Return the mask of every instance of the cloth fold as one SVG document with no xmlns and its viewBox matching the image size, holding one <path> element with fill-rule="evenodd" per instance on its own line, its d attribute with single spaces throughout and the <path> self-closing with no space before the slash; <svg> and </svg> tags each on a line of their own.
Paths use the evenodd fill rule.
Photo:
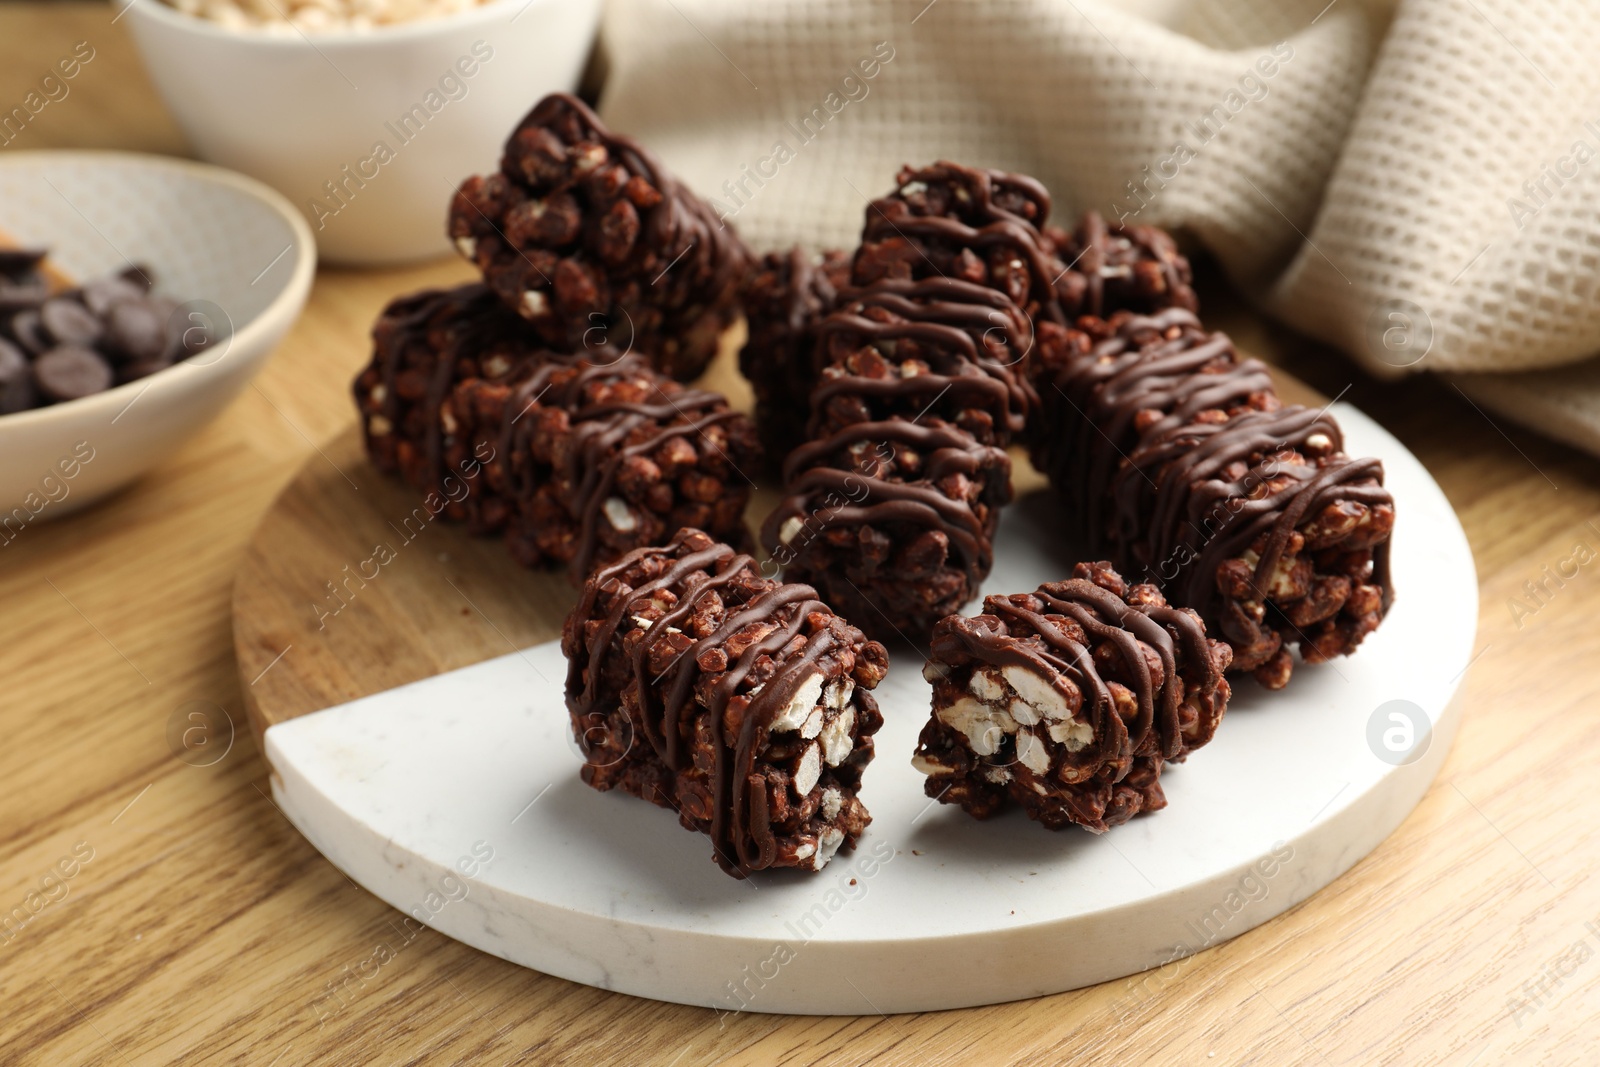
<svg viewBox="0 0 1600 1067">
<path fill-rule="evenodd" d="M 610 68 L 601 103 L 607 122 L 645 140 L 757 248 L 853 246 L 867 199 L 889 188 L 900 165 L 944 158 L 1030 173 L 1050 187 L 1063 225 L 1084 209 L 1179 231 L 1208 248 L 1239 287 L 1271 315 L 1342 350 L 1377 374 L 1449 372 L 1479 403 L 1596 453 L 1600 442 L 1600 216 L 1600 65 L 1583 60 L 1600 46 L 1600 6 L 1578 0 L 1226 0 L 771 0 L 609 0 L 603 34 Z"/>
</svg>

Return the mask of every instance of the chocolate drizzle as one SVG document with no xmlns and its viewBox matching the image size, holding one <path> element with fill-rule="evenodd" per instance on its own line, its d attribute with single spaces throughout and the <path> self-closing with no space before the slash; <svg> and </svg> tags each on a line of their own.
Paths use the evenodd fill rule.
<svg viewBox="0 0 1600 1067">
<path fill-rule="evenodd" d="M 820 589 L 829 603 L 849 615 L 870 634 L 924 640 L 936 622 L 969 601 L 993 564 L 992 540 L 1000 509 L 1011 497 L 1009 456 L 1000 448 L 977 443 L 968 432 L 937 419 L 919 423 L 895 417 L 886 421 L 849 424 L 792 452 L 785 469 L 786 496 L 763 525 L 762 540 L 779 564 Z"/>
<path fill-rule="evenodd" d="M 1067 323 L 1082 315 L 1105 317 L 1119 310 L 1150 314 L 1171 306 L 1194 312 L 1199 303 L 1191 286 L 1191 267 L 1169 234 L 1153 226 L 1110 226 L 1098 212 L 1086 212 L 1072 234 L 1055 227 L 1043 227 L 1045 235 L 1069 267 L 1055 278 L 1055 290 Z"/>
<path fill-rule="evenodd" d="M 845 527 L 902 524 L 941 532 L 955 549 L 972 582 L 979 582 L 992 566 L 992 537 L 1000 506 L 1010 499 L 1009 459 L 1000 449 L 974 444 L 968 434 L 941 422 L 923 425 L 896 418 L 887 422 L 849 424 L 824 440 L 809 442 L 792 453 L 785 470 L 787 494 L 767 524 L 777 532 L 776 543 L 787 545 L 781 535 L 782 524 L 789 518 L 816 515 L 815 503 L 831 498 L 852 501 L 827 509 L 825 524 Z M 891 473 L 891 462 L 866 467 L 835 465 L 828 457 L 852 452 L 852 445 L 879 444 L 913 449 L 921 458 L 917 479 L 908 481 Z M 970 500 L 949 497 L 937 488 L 939 482 L 954 474 L 988 488 L 981 515 Z"/>
<path fill-rule="evenodd" d="M 1165 436 L 1191 423 L 1196 415 L 1208 409 L 1235 410 L 1257 397 L 1276 399 L 1267 366 L 1256 360 L 1239 360 L 1227 335 L 1207 333 L 1189 310 L 1170 309 L 1153 316 L 1126 318 L 1117 331 L 1093 344 L 1085 353 L 1052 351 L 1037 384 L 1054 404 L 1081 405 L 1082 414 L 1062 421 L 1047 418 L 1033 432 L 1035 461 L 1060 487 L 1074 487 L 1076 534 L 1085 539 L 1092 554 L 1105 552 L 1110 483 L 1119 471 L 1118 462 L 1142 439 L 1134 424 L 1139 412 L 1158 412 L 1163 416 L 1147 433 Z M 1073 339 L 1081 346 L 1089 339 L 1079 333 Z"/>
<path fill-rule="evenodd" d="M 817 326 L 817 353 L 823 369 L 821 380 L 812 395 L 812 435 L 829 423 L 829 401 L 838 395 L 860 397 L 878 420 L 896 414 L 914 417 L 937 405 L 935 413 L 952 420 L 975 408 L 988 413 L 994 426 L 985 443 L 1005 444 L 1021 434 L 1036 398 L 1021 365 L 1033 346 L 1032 324 L 1019 308 L 999 292 L 980 285 L 943 277 L 919 281 L 883 280 L 870 287 L 843 290 L 838 309 Z M 912 358 L 927 362 L 930 370 L 909 376 L 903 372 L 876 378 L 850 372 L 851 355 L 864 346 L 871 346 L 895 364 Z M 912 355 L 901 350 L 906 340 L 915 345 Z"/>
<path fill-rule="evenodd" d="M 1197 309 L 1190 266 L 1170 235 L 1153 226 L 1110 225 L 1096 212 L 1086 212 L 1074 233 L 1049 225 L 1050 197 L 1037 182 L 1024 176 L 939 162 L 927 168 L 901 170 L 897 191 L 869 205 L 863 239 L 854 268 L 855 282 L 866 285 L 886 277 L 948 276 L 981 282 L 1005 293 L 1039 323 L 1067 325 L 1082 314 L 1104 316 L 1123 309 L 1149 314 L 1167 307 Z"/>
<path fill-rule="evenodd" d="M 1178 761 L 1211 738 L 1221 711 L 1197 737 L 1186 737 L 1181 729 L 1186 683 L 1207 694 L 1217 689 L 1223 678 L 1212 662 L 1204 625 L 1191 613 L 1165 605 L 1137 607 L 1091 581 L 1082 578 L 1042 585 L 1031 598 L 989 597 L 983 610 L 1001 621 L 1005 631 L 956 626 L 951 629 L 963 635 L 969 656 L 998 664 L 1014 663 L 1049 677 L 1060 675 L 1070 678 L 1093 706 L 1094 746 L 1090 750 L 1100 759 L 1122 764 L 1133 755 L 1160 755 L 1165 761 Z M 1116 649 L 1115 678 L 1126 679 L 1137 701 L 1138 715 L 1132 724 L 1122 722 L 1091 650 L 1103 642 Z M 1007 636 L 1019 620 L 1042 639 L 1036 644 Z M 1155 650 L 1161 667 L 1157 678 L 1140 648 L 1140 643 Z M 1060 624 L 1062 618 L 1077 624 L 1088 643 L 1078 641 L 1079 634 Z"/>
<path fill-rule="evenodd" d="M 787 253 L 775 253 L 766 257 L 764 262 L 775 269 L 781 263 L 787 281 L 779 291 L 771 294 L 779 306 L 775 317 L 780 318 L 789 335 L 798 337 L 810 330 L 818 319 L 833 307 L 839 290 L 848 276 L 848 257 L 844 252 L 829 250 L 814 258 L 797 245 Z"/>
<path fill-rule="evenodd" d="M 1223 672 L 1229 657 L 1227 647 L 1207 639 L 1205 627 L 1194 613 L 1168 606 L 1149 585 L 1131 591 L 1106 563 L 1078 566 L 1075 579 L 1042 585 L 1034 594 L 987 597 L 983 614 L 973 618 L 953 616 L 937 626 L 931 648 L 929 676 L 935 683 L 934 715 L 922 734 L 917 757 L 928 773 L 927 792 L 985 818 L 1009 800 L 1054 830 L 1073 822 L 1099 832 L 1139 812 L 1163 806 L 1158 773 L 1165 762 L 1177 762 L 1212 739 L 1230 694 Z M 986 688 L 972 683 L 978 669 L 997 671 L 1009 681 L 1017 670 L 1037 680 L 1032 687 L 987 698 L 1016 708 L 1024 694 L 1034 702 L 1035 712 L 1015 722 L 1002 718 L 989 728 L 1006 735 L 985 754 L 951 724 L 961 722 L 962 708 Z M 1067 723 L 1093 731 L 1074 748 L 1045 727 Z M 1042 691 L 1054 693 L 1054 713 L 1036 706 Z M 1045 747 L 1042 770 L 1040 752 L 1021 753 L 1021 741 Z"/>
<path fill-rule="evenodd" d="M 1046 253 L 1035 225 L 1049 213 L 1049 197 L 1033 179 L 940 164 L 920 171 L 903 170 L 899 191 L 874 204 L 854 267 L 856 286 L 839 291 L 837 308 L 817 325 L 808 435 L 813 443 L 796 448 L 785 468 L 786 498 L 764 525 L 763 540 L 774 556 L 875 636 L 924 641 L 935 623 L 970 600 L 993 565 L 992 540 L 999 508 L 1010 499 L 1009 462 L 1001 449 L 1022 434 L 1038 401 L 1025 367 L 1036 342 L 1034 320 L 1015 300 L 1048 296 Z"/>
<path fill-rule="evenodd" d="M 439 491 L 446 477 L 445 437 L 439 416 L 443 403 L 457 383 L 466 378 L 501 380 L 527 365 L 550 358 L 529 326 L 509 311 L 480 283 L 445 290 L 426 290 L 391 302 L 374 325 L 374 358 L 353 383 L 353 392 L 362 417 L 366 444 L 376 466 L 385 471 L 398 471 L 411 485 L 426 492 Z M 481 533 L 479 511 L 469 501 L 466 518 Z"/>
<path fill-rule="evenodd" d="M 628 355 L 607 361 L 554 359 L 531 369 L 516 382 L 501 419 L 496 449 L 512 459 L 511 495 L 520 500 L 529 499 L 540 485 L 550 482 L 563 487 L 572 517 L 579 523 L 579 534 L 570 571 L 580 582 L 594 567 L 606 500 L 616 495 L 618 475 L 628 458 L 650 455 L 673 437 L 698 439 L 712 426 L 730 424 L 744 417 L 730 409 L 720 393 L 682 388 L 659 377 L 640 356 Z M 569 440 L 544 463 L 537 461 L 534 443 L 542 410 L 560 411 Z M 604 398 L 610 384 L 625 379 L 648 380 L 656 402 L 622 401 Z"/>
<path fill-rule="evenodd" d="M 885 277 L 922 278 L 931 275 L 986 281 L 1018 303 L 1029 315 L 1062 322 L 1052 283 L 1065 268 L 1039 230 L 1049 215 L 1051 199 L 1040 183 L 1030 177 L 942 162 L 929 167 L 901 169 L 896 192 L 872 202 L 867 209 L 862 247 L 857 255 L 853 275 L 857 284 L 866 285 Z"/>
<path fill-rule="evenodd" d="M 703 713 L 711 738 L 709 833 L 719 866 L 740 878 L 773 865 L 779 854 L 759 763 L 777 717 L 811 678 L 845 678 L 853 668 L 858 653 L 882 664 L 882 648 L 871 651 L 857 631 L 838 620 L 810 587 L 761 579 L 753 559 L 696 531 L 683 531 L 664 549 L 640 549 L 596 573 L 588 582 L 563 639 L 569 657 L 568 704 L 574 723 L 588 723 L 621 695 L 605 689 L 607 658 L 623 655 L 639 724 L 655 759 L 673 777 L 693 767 L 689 747 L 694 721 Z M 877 679 L 868 675 L 852 697 L 862 722 L 856 740 L 860 765 L 871 757 L 868 736 L 876 726 L 876 706 L 866 691 Z M 695 620 L 713 600 L 722 616 L 716 626 L 693 640 Z M 754 627 L 762 634 L 734 656 L 725 655 L 735 636 Z M 654 601 L 669 605 L 642 628 L 635 612 Z M 649 581 L 629 582 L 649 560 L 660 561 Z M 765 660 L 770 669 L 753 685 L 750 676 Z M 652 659 L 665 649 L 666 666 L 653 670 Z M 600 597 L 609 597 L 609 610 L 599 613 Z M 723 662 L 721 670 L 706 670 L 702 663 Z M 731 710 L 737 697 L 745 704 L 736 715 Z M 598 620 L 598 624 L 581 628 L 583 620 Z"/>
<path fill-rule="evenodd" d="M 1382 482 L 1382 463 L 1375 459 L 1355 459 L 1342 454 L 1342 434 L 1329 414 L 1293 405 L 1273 412 L 1247 412 L 1223 424 L 1203 424 L 1175 429 L 1162 436 L 1147 435 L 1118 473 L 1110 495 L 1116 506 L 1112 536 L 1118 550 L 1148 566 L 1168 558 L 1182 546 L 1199 551 L 1174 585 L 1174 598 L 1183 603 L 1203 602 L 1214 592 L 1214 576 L 1221 561 L 1238 556 L 1259 540 L 1263 542 L 1254 574 L 1255 584 L 1265 588 L 1298 526 L 1325 506 L 1340 501 L 1353 501 L 1370 507 L 1393 502 Z M 1283 452 L 1306 452 L 1309 439 L 1320 432 L 1337 455 L 1320 468 L 1275 461 Z M 1383 590 L 1385 610 L 1393 600 L 1388 571 L 1389 542 L 1385 541 L 1375 547 L 1373 582 Z M 1240 507 L 1218 532 L 1208 538 L 1202 532 L 1220 504 L 1241 499 Z M 1255 487 L 1281 479 L 1289 484 L 1256 496 Z M 1229 478 L 1223 472 L 1239 465 L 1250 465 L 1244 477 Z"/>
<path fill-rule="evenodd" d="M 860 438 L 833 437 L 851 423 L 885 428 L 895 420 L 939 419 L 979 444 L 1002 447 L 1021 437 L 1055 438 L 1054 398 L 1041 399 L 1027 365 L 1041 361 L 1043 349 L 1069 346 L 1074 335 L 1066 325 L 1084 306 L 1194 304 L 1187 265 L 1168 236 L 1147 227 L 1112 227 L 1090 212 L 1075 235 L 1047 227 L 1052 201 L 1041 184 L 1025 176 L 943 162 L 900 171 L 895 191 L 870 203 L 852 270 L 853 287 L 838 291 L 836 309 L 817 325 L 809 435 L 816 445 L 796 450 L 802 461 L 786 466 L 787 498 L 764 526 L 764 543 L 834 603 L 886 636 L 891 629 L 918 640 L 944 612 L 959 610 L 991 568 L 994 510 L 1010 493 L 986 482 L 972 498 L 973 451 L 960 478 L 942 478 L 912 465 L 892 464 L 890 474 L 865 479 L 845 448 L 869 440 L 909 442 L 884 429 L 870 429 Z M 1052 438 L 1046 445 L 1071 464 L 1088 462 Z M 997 465 L 978 461 L 974 470 L 992 481 Z M 839 502 L 859 487 L 870 501 Z M 795 552 L 787 550 L 801 531 L 808 540 Z"/>
<path fill-rule="evenodd" d="M 1380 461 L 1346 456 L 1338 423 L 1325 411 L 1280 405 L 1264 364 L 1239 358 L 1227 336 L 1206 332 L 1191 312 L 1174 308 L 1149 317 L 1121 313 L 1108 321 L 1082 320 L 1085 331 L 1043 353 L 1034 371 L 1042 401 L 1058 413 L 1032 443 L 1035 462 L 1071 501 L 1092 554 L 1109 554 L 1117 565 L 1163 585 L 1174 602 L 1198 609 L 1210 624 L 1229 618 L 1222 630 L 1234 644 L 1241 669 L 1252 670 L 1271 688 L 1286 682 L 1290 665 L 1281 643 L 1297 641 L 1308 659 L 1348 652 L 1380 619 L 1391 603 L 1388 532 L 1394 513 Z M 1241 579 L 1254 587 L 1243 598 L 1270 605 L 1275 613 L 1248 618 L 1226 604 L 1239 596 Z M 1248 571 L 1226 590 L 1219 586 L 1221 569 L 1235 559 Z M 1294 608 L 1322 582 L 1326 606 Z M 1322 525 L 1345 518 L 1351 529 L 1323 536 Z M 1293 574 L 1309 536 L 1311 569 Z"/>
</svg>

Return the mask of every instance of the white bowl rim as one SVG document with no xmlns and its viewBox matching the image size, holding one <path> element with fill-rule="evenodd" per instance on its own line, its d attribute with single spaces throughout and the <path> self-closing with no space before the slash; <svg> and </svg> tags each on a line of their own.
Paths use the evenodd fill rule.
<svg viewBox="0 0 1600 1067">
<path fill-rule="evenodd" d="M 101 150 L 36 149 L 0 153 L 0 168 L 18 167 L 30 162 L 58 160 L 96 161 L 176 172 L 238 190 L 263 203 L 288 224 L 294 235 L 294 257 L 289 278 L 268 304 L 245 324 L 234 327 L 229 350 L 250 351 L 289 309 L 304 300 L 314 275 L 317 256 L 315 240 L 304 217 L 280 194 L 259 181 L 219 166 L 149 153 Z M 185 360 L 147 376 L 90 396 L 0 416 L 0 432 L 71 421 L 97 408 L 114 408 L 118 400 L 135 396 L 154 385 L 173 381 L 176 373 L 195 369 Z"/>
<path fill-rule="evenodd" d="M 258 28 L 242 30 L 225 26 L 218 22 L 181 11 L 160 0 L 127 0 L 123 13 L 134 12 L 137 17 L 146 17 L 184 32 L 267 47 L 319 48 L 325 44 L 352 48 L 377 47 L 492 21 L 506 9 L 516 7 L 527 9 L 554 5 L 564 0 L 493 0 L 473 9 L 444 16 L 362 29 L 335 29 L 290 35 L 269 33 Z M 520 10 L 513 20 L 522 16 Z"/>
</svg>

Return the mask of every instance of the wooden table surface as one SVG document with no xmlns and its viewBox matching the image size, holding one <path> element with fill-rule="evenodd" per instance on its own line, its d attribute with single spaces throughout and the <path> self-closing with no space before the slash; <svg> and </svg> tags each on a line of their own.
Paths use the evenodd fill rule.
<svg viewBox="0 0 1600 1067">
<path fill-rule="evenodd" d="M 346 384 L 367 356 L 365 334 L 380 304 L 401 291 L 467 277 L 465 265 L 449 262 L 409 270 L 320 272 L 307 311 L 255 386 L 173 458 L 125 494 L 73 519 L 28 529 L 0 553 L 0 737 L 0 916 L 43 903 L 26 924 L 0 935 L 0 1062 L 11 1064 L 610 1062 L 633 1064 L 779 1063 L 1572 1064 L 1600 1062 L 1600 897 L 1587 880 L 1600 869 L 1600 751 L 1593 700 L 1600 685 L 1600 464 L 1520 429 L 1490 421 L 1437 380 L 1387 386 L 1358 377 L 1339 359 L 1263 326 L 1213 292 L 1210 317 L 1259 352 L 1297 351 L 1290 368 L 1330 395 L 1341 392 L 1396 432 L 1437 477 L 1466 524 L 1481 581 L 1479 657 L 1465 680 L 1463 729 L 1436 785 L 1398 831 L 1334 885 L 1269 924 L 1171 968 L 1081 991 L 995 1008 L 884 1018 L 729 1017 L 597 991 L 518 968 L 427 931 L 405 942 L 389 907 L 352 884 L 293 830 L 267 797 L 265 768 L 245 726 L 229 623 L 231 582 L 257 520 L 303 462 L 353 420 Z M 0 110 L 8 111 L 75 41 L 91 40 L 96 57 L 10 148 L 105 147 L 184 153 L 111 9 L 99 3 L 0 5 Z M 201 768 L 173 757 L 167 730 L 194 702 L 226 708 L 238 730 L 227 757 Z M 1582 544 L 1588 564 L 1563 581 L 1545 581 Z M 1534 602 L 1524 583 L 1547 582 Z"/>
</svg>

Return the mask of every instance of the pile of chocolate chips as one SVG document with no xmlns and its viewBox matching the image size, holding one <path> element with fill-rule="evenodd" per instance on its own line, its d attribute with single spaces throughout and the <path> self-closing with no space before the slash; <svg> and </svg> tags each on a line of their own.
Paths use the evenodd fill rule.
<svg viewBox="0 0 1600 1067">
<path fill-rule="evenodd" d="M 149 268 L 137 266 L 84 283 L 81 287 L 53 294 L 39 267 L 47 253 L 34 250 L 0 250 L 0 415 L 85 397 L 149 375 L 197 353 L 212 343 L 208 330 L 191 326 L 176 314 L 179 302 L 152 293 L 153 279 Z"/>
</svg>

